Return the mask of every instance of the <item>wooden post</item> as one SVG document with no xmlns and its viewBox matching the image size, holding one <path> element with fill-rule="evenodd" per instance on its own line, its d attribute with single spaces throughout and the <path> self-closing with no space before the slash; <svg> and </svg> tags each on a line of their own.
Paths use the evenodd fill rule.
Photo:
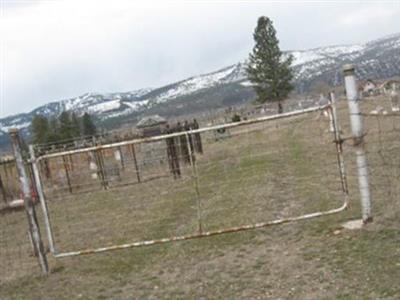
<svg viewBox="0 0 400 300">
<path fill-rule="evenodd" d="M 8 169 L 7 164 L 8 166 L 7 161 L 4 161 L 3 164 L 4 168 L 4 172 L 6 180 L 8 179 Z"/>
<path fill-rule="evenodd" d="M 101 149 L 99 150 L 100 149 L 96 150 L 95 149 L 94 154 L 95 158 L 98 169 L 98 174 L 100 178 L 101 182 L 101 184 L 105 190 L 108 188 L 108 184 L 106 178 L 106 176 L 104 172 L 104 161 L 102 155 Z"/>
<path fill-rule="evenodd" d="M 37 254 L 38 261 L 41 268 L 43 274 L 47 275 L 49 271 L 47 259 L 44 249 L 39 227 L 36 214 L 35 208 L 33 204 L 31 193 L 29 185 L 29 181 L 24 166 L 21 150 L 21 141 L 20 141 L 18 129 L 10 129 L 9 132 L 14 154 L 20 182 L 23 193 L 25 210 L 27 215 L 30 235 L 32 239 L 35 251 Z"/>
<path fill-rule="evenodd" d="M 93 151 L 92 150 L 97 168 L 97 174 L 100 179 L 101 185 L 105 190 L 108 188 L 108 183 L 107 185 L 106 177 L 104 173 L 104 162 L 102 158 L 102 156 L 101 149 L 97 149 Z M 93 146 L 96 146 L 98 144 L 95 136 L 92 136 L 92 140 Z"/>
<path fill-rule="evenodd" d="M 7 200 L 7 195 L 4 184 L 3 185 L 3 181 L 0 173 L 0 187 L 4 202 L 7 204 L 8 203 Z M 3 166 L 5 166 L 4 164 Z"/>
<path fill-rule="evenodd" d="M 69 172 L 69 168 L 68 163 L 65 156 L 64 155 L 62 156 L 64 168 L 66 176 L 68 186 L 70 194 L 71 192 L 72 194 L 72 188 L 70 178 Z"/>
<path fill-rule="evenodd" d="M 4 170 L 5 180 L 8 184 L 7 183 L 8 193 L 8 198 L 10 194 L 11 196 L 13 192 L 12 175 L 12 171 L 9 170 L 10 161 L 8 159 L 4 164 Z M 11 174 L 8 173 L 10 172 Z"/>
<path fill-rule="evenodd" d="M 35 196 L 37 197 L 38 193 L 37 192 L 35 178 L 33 172 L 33 170 L 32 163 L 28 163 L 27 166 L 28 166 L 27 170 L 28 169 L 29 176 L 31 184 L 31 186 L 33 190 Z"/>
<path fill-rule="evenodd" d="M 135 167 L 135 171 L 137 176 L 138 183 L 142 182 L 141 181 L 139 170 L 137 162 L 135 149 L 134 144 L 131 144 L 130 147 L 134 163 Z"/>
</svg>

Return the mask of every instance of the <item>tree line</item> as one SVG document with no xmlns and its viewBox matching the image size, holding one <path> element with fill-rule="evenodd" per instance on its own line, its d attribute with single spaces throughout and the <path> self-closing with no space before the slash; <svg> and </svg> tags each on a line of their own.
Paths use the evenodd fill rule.
<svg viewBox="0 0 400 300">
<path fill-rule="evenodd" d="M 91 117 L 88 113 L 84 113 L 81 117 L 72 112 L 64 111 L 57 117 L 52 117 L 48 118 L 41 115 L 35 115 L 31 123 L 32 139 L 32 143 L 37 144 L 54 143 L 59 141 L 75 139 L 84 136 L 94 136 L 97 132 L 96 127 Z"/>
</svg>

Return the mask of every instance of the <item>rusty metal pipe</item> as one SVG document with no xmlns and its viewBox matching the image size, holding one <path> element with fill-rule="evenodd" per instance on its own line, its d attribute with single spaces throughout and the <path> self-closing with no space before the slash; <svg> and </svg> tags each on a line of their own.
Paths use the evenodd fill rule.
<svg viewBox="0 0 400 300">
<path fill-rule="evenodd" d="M 178 241 L 190 240 L 193 239 L 218 235 L 255 229 L 276 225 L 297 221 L 309 219 L 338 213 L 344 211 L 347 207 L 347 202 L 345 201 L 340 207 L 331 210 L 307 214 L 295 217 L 274 220 L 267 222 L 263 222 L 247 225 L 227 228 L 219 230 L 202 232 L 197 234 L 172 237 L 152 240 L 141 241 L 130 243 L 99 248 L 82 250 L 83 251 L 76 251 L 60 253 L 54 255 L 55 258 L 61 258 L 91 254 L 123 249 L 161 244 Z"/>
</svg>

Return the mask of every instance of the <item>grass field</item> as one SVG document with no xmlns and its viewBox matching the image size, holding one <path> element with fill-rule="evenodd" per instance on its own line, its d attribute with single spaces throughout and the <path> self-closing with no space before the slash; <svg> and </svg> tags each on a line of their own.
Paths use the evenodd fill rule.
<svg viewBox="0 0 400 300">
<path fill-rule="evenodd" d="M 100 254 L 59 259 L 48 256 L 52 272 L 48 277 L 41 277 L 34 257 L 30 256 L 30 248 L 27 236 L 24 211 L 0 215 L 1 251 L 0 299 L 7 299 L 239 299 L 398 299 L 400 295 L 400 238 L 399 231 L 400 209 L 398 204 L 400 164 L 398 116 L 375 117 L 365 117 L 367 147 L 370 169 L 371 188 L 374 204 L 374 222 L 359 231 L 341 230 L 340 223 L 360 217 L 356 171 L 350 145 L 345 142 L 344 147 L 350 193 L 350 208 L 343 213 L 312 220 L 182 242 L 109 252 Z M 60 183 L 51 193 L 48 186 L 48 200 L 58 251 L 68 251 L 197 232 L 197 200 L 200 200 L 202 221 L 205 231 L 298 215 L 340 206 L 343 200 L 337 166 L 335 149 L 329 129 L 328 120 L 318 114 L 311 114 L 290 120 L 275 121 L 231 132 L 231 137 L 217 142 L 211 136 L 204 135 L 204 155 L 196 156 L 199 196 L 195 192 L 191 168 L 184 166 L 182 179 L 175 180 L 165 172 L 166 164 L 149 168 L 147 181 L 104 191 L 98 188 L 94 192 L 68 194 Z M 339 102 L 339 116 L 344 137 L 349 135 L 346 102 Z M 372 100 L 363 101 L 363 111 L 368 112 L 378 105 Z M 129 161 L 122 177 L 133 178 L 132 166 Z"/>
</svg>

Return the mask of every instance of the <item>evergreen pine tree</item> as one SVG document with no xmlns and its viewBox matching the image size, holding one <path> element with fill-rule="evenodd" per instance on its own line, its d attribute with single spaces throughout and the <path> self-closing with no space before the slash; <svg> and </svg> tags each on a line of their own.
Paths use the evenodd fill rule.
<svg viewBox="0 0 400 300">
<path fill-rule="evenodd" d="M 76 138 L 80 136 L 82 131 L 81 128 L 80 120 L 79 119 L 73 111 L 71 118 L 71 122 L 72 128 L 71 132 L 74 138 Z"/>
<path fill-rule="evenodd" d="M 95 135 L 97 131 L 96 127 L 93 122 L 89 114 L 87 113 L 85 113 L 82 118 L 83 135 L 86 136 L 90 136 Z"/>
<path fill-rule="evenodd" d="M 64 111 L 59 115 L 58 119 L 59 125 L 59 131 L 58 133 L 61 140 L 68 140 L 74 138 L 73 131 L 73 126 L 70 113 L 66 111 Z"/>
<path fill-rule="evenodd" d="M 49 125 L 49 129 L 46 142 L 49 143 L 54 143 L 60 140 L 59 127 L 60 127 L 57 118 L 53 117 L 48 121 Z"/>
<path fill-rule="evenodd" d="M 35 115 L 33 119 L 31 124 L 32 132 L 32 142 L 35 144 L 39 144 L 46 143 L 49 132 L 49 124 L 47 118 L 43 116 L 37 115 Z"/>
<path fill-rule="evenodd" d="M 257 101 L 261 103 L 270 102 L 278 102 L 279 113 L 283 112 L 282 102 L 288 95 L 293 88 L 291 82 L 293 75 L 290 66 L 293 60 L 292 56 L 284 58 L 279 47 L 279 42 L 276 36 L 276 31 L 273 26 L 272 21 L 267 17 L 263 16 L 259 18 L 253 35 L 255 43 L 252 53 L 250 53 L 248 65 L 246 69 L 249 79 L 252 83 L 257 94 Z"/>
</svg>

